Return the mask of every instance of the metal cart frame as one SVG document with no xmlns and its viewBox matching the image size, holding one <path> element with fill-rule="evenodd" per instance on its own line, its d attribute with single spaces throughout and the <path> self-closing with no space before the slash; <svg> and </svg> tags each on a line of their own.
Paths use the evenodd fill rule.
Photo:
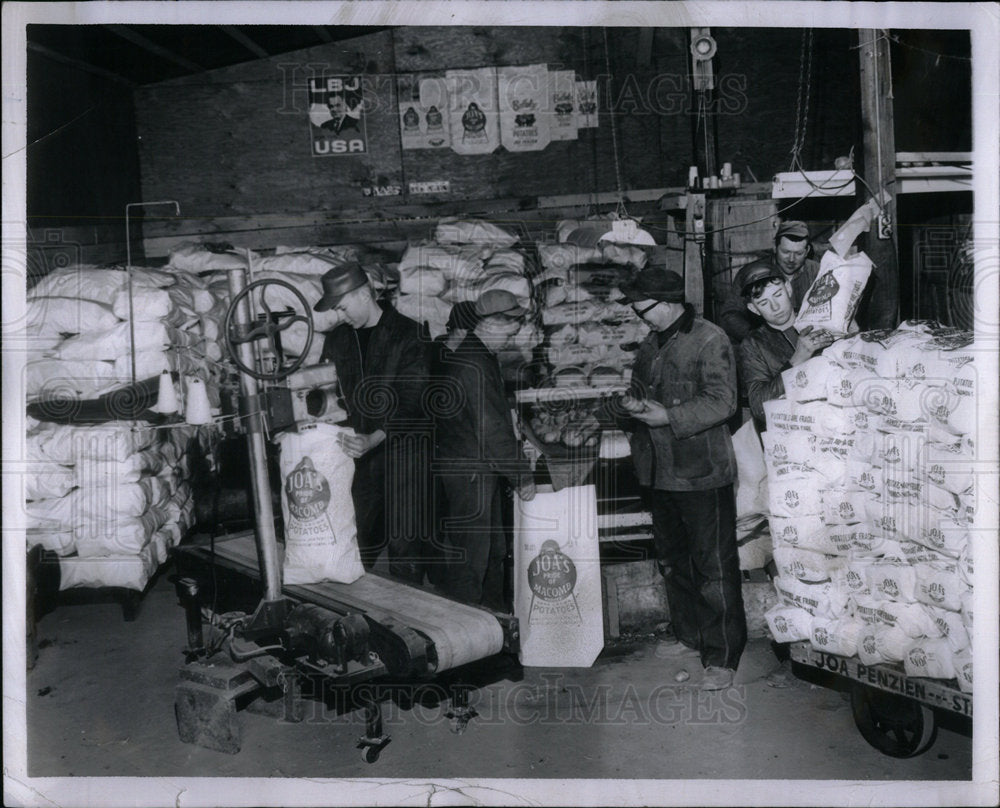
<svg viewBox="0 0 1000 808">
<path fill-rule="evenodd" d="M 971 720 L 973 712 L 973 695 L 962 691 L 951 681 L 908 676 L 901 665 L 886 663 L 866 665 L 857 657 L 844 657 L 817 650 L 806 640 L 789 644 L 789 650 L 792 661 L 850 681 L 852 711 L 856 725 L 867 742 L 886 755 L 902 758 L 914 757 L 928 750 L 934 743 L 937 731 L 936 710 L 945 711 Z"/>
</svg>

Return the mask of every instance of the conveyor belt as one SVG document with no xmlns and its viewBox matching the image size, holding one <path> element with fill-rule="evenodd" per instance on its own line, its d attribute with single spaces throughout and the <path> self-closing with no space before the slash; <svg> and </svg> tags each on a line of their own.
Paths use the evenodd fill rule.
<svg viewBox="0 0 1000 808">
<path fill-rule="evenodd" d="M 325 582 L 317 584 L 286 586 L 282 590 L 300 599 L 315 602 L 333 600 L 362 614 L 377 611 L 424 635 L 433 643 L 436 653 L 436 670 L 440 672 L 499 653 L 503 647 L 503 631 L 497 619 L 487 611 L 441 597 L 414 587 L 386 579 L 376 574 L 367 573 L 351 584 Z M 214 549 L 215 555 L 259 573 L 258 557 L 253 535 L 248 533 L 229 539 L 217 540 Z"/>
</svg>

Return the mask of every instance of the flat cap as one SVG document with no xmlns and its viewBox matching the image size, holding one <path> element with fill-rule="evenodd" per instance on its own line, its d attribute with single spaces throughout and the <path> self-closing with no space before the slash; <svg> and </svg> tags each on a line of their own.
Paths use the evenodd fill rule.
<svg viewBox="0 0 1000 808">
<path fill-rule="evenodd" d="M 781 238 L 788 237 L 798 240 L 804 239 L 808 240 L 810 237 L 808 226 L 803 221 L 793 220 L 780 222 L 775 235 L 775 242 L 779 241 Z"/>
<path fill-rule="evenodd" d="M 750 286 L 759 281 L 772 278 L 784 279 L 782 272 L 774 265 L 770 259 L 760 259 L 742 267 L 737 274 L 733 282 L 733 289 L 737 295 L 743 296 Z"/>
<path fill-rule="evenodd" d="M 684 302 L 685 298 L 684 280 L 678 273 L 669 270 L 660 268 L 651 268 L 639 272 L 632 280 L 619 285 L 619 289 L 629 301 L 633 301 L 649 299 L 665 302 Z"/>
</svg>

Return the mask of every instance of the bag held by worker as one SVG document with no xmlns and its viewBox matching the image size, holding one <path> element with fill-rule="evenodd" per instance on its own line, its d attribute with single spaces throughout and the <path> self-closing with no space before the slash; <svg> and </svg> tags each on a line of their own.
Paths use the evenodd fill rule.
<svg viewBox="0 0 1000 808">
<path fill-rule="evenodd" d="M 299 432 L 286 432 L 279 436 L 282 503 L 285 527 L 285 550 L 283 568 L 283 584 L 307 584 L 327 581 L 351 583 L 364 573 L 357 544 L 355 514 L 351 491 L 355 463 L 341 448 L 338 436 L 344 433 L 353 434 L 352 430 L 323 423 L 315 423 L 299 427 Z"/>
<path fill-rule="evenodd" d="M 872 269 L 872 262 L 863 252 L 842 260 L 834 251 L 827 251 L 821 260 L 819 273 L 806 294 L 794 325 L 800 333 L 807 327 L 826 330 L 841 338 L 851 332 L 851 325 Z"/>
<path fill-rule="evenodd" d="M 556 492 L 543 485 L 531 501 L 516 499 L 514 526 L 514 596 L 521 637 L 520 660 L 522 665 L 550 667 L 590 667 L 603 648 L 604 643 L 596 499 L 594 485 L 566 487 Z"/>
</svg>

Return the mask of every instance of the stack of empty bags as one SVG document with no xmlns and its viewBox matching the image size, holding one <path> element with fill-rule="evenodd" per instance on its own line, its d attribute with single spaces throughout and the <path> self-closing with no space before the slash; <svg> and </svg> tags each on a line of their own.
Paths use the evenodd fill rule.
<svg viewBox="0 0 1000 808">
<path fill-rule="evenodd" d="M 456 303 L 476 300 L 486 291 L 497 289 L 509 291 L 523 308 L 532 308 L 531 268 L 523 253 L 512 248 L 519 241 L 517 236 L 489 222 L 477 220 L 442 219 L 436 227 L 433 241 L 409 244 L 399 264 L 399 296 L 396 302 L 397 311 L 418 322 L 426 324 L 432 338 L 442 335 L 452 307 Z M 532 348 L 541 341 L 541 332 L 530 315 L 520 330 L 511 340 L 511 349 L 498 356 L 502 364 L 531 361 Z"/>
<path fill-rule="evenodd" d="M 977 381 L 970 333 L 922 321 L 906 321 L 894 331 L 868 332 L 835 342 L 823 354 L 783 373 L 786 398 L 764 403 L 768 428 L 763 437 L 768 477 L 771 531 L 779 577 L 774 581 L 781 603 L 766 615 L 774 638 L 782 642 L 808 639 L 817 650 L 858 657 L 866 664 L 902 663 L 908 675 L 957 680 L 962 689 L 971 691 L 972 575 L 974 546 L 976 393 Z"/>
<path fill-rule="evenodd" d="M 66 558 L 60 565 L 62 587 L 107 585 L 140 589 L 188 528 L 195 507 L 181 448 L 192 428 L 165 430 L 162 437 L 150 426 L 113 420 L 100 426 L 62 425 L 32 421 L 27 440 L 29 459 L 35 466 L 25 482 L 29 545 L 40 544 Z M 29 289 L 27 335 L 35 356 L 27 364 L 26 390 L 27 402 L 92 399 L 160 375 L 164 370 L 177 374 L 183 390 L 193 378 L 204 382 L 209 401 L 218 408 L 221 350 L 214 336 L 218 331 L 217 301 L 200 278 L 190 273 L 142 268 L 131 269 L 131 295 L 128 274 L 122 267 L 73 266 L 55 270 Z M 122 412 L 107 411 L 107 418 L 134 418 L 135 397 L 127 396 L 107 403 L 107 407 L 123 406 Z"/>
<path fill-rule="evenodd" d="M 201 378 L 218 404 L 216 363 L 221 357 L 221 350 L 212 336 L 217 332 L 216 301 L 204 282 L 194 274 L 133 267 L 129 294 L 129 274 L 121 268 L 74 266 L 58 269 L 42 278 L 27 294 L 27 334 L 34 353 L 26 368 L 26 393 L 28 402 L 58 399 L 90 399 L 158 375 L 165 370 Z"/>
<path fill-rule="evenodd" d="M 542 320 L 545 332 L 545 358 L 554 384 L 571 386 L 585 384 L 593 386 L 612 385 L 627 381 L 638 345 L 648 333 L 649 328 L 623 300 L 617 284 L 647 264 L 647 254 L 637 246 L 602 241 L 597 246 L 587 247 L 561 243 L 538 246 L 542 271 L 536 282 L 542 302 Z M 563 239 L 569 229 L 570 223 L 560 223 L 559 234 Z"/>
<path fill-rule="evenodd" d="M 194 500 L 190 483 L 191 461 L 197 454 L 191 444 L 205 439 L 203 430 L 189 426 L 167 429 L 119 422 L 87 427 L 46 423 L 29 419 L 27 454 L 33 473 L 25 476 L 28 547 L 38 544 L 60 556 L 60 588 L 110 586 L 141 590 L 193 523 Z"/>
</svg>

